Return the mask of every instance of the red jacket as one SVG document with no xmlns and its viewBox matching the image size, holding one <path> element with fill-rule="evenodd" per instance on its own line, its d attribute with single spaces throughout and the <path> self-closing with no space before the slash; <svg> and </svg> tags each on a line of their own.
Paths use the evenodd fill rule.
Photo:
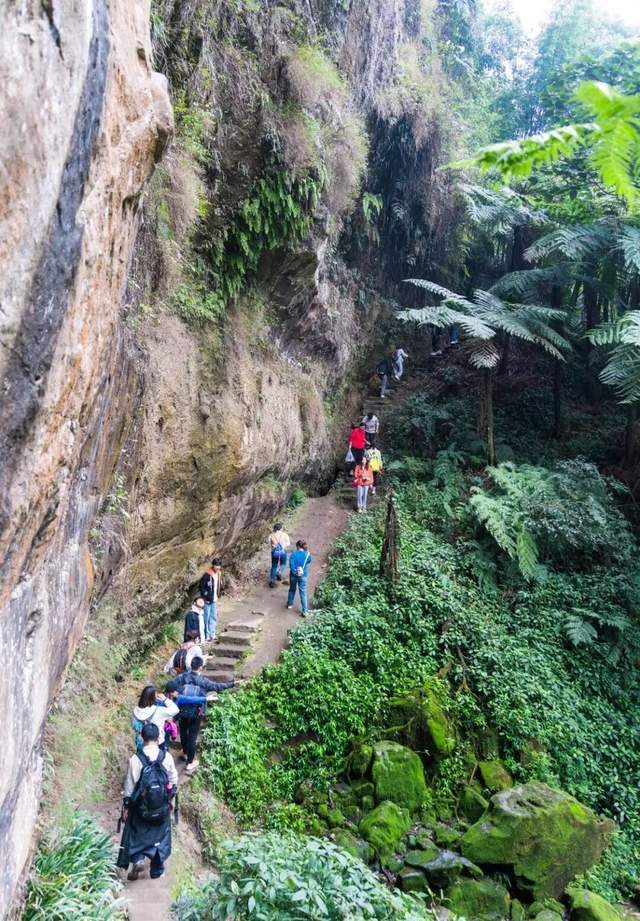
<svg viewBox="0 0 640 921">
<path fill-rule="evenodd" d="M 358 449 L 365 449 L 365 433 L 364 429 L 360 428 L 354 428 L 351 432 L 349 439 L 350 447 Z"/>
</svg>

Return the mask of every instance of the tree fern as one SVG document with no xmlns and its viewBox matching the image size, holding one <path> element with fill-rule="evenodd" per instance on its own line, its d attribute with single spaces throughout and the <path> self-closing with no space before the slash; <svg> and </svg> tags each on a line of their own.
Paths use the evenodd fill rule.
<svg viewBox="0 0 640 921">
<path fill-rule="evenodd" d="M 573 646 L 577 647 L 581 645 L 590 645 L 594 643 L 597 638 L 597 631 L 593 624 L 586 620 L 575 614 L 570 613 L 565 615 L 564 622 L 564 630 L 567 637 Z"/>
</svg>

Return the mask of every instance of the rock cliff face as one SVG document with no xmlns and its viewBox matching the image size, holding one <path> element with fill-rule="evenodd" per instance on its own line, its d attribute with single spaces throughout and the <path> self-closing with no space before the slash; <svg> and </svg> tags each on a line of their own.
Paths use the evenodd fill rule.
<svg viewBox="0 0 640 921">
<path fill-rule="evenodd" d="M 442 224 L 444 192 L 434 177 L 441 134 L 432 102 L 440 85 L 416 77 L 415 60 L 426 27 L 413 0 L 355 0 L 348 9 L 324 2 L 256 4 L 248 0 L 164 0 L 153 6 L 154 66 L 145 4 L 114 0 L 43 0 L 4 9 L 0 36 L 2 136 L 0 286 L 2 408 L 0 422 L 0 540 L 3 667 L 0 686 L 8 721 L 0 793 L 1 903 L 8 907 L 28 857 L 42 774 L 40 739 L 47 710 L 86 625 L 90 602 L 102 605 L 116 636 L 126 622 L 130 652 L 145 645 L 177 609 L 211 551 L 239 560 L 299 482 L 318 489 L 330 482 L 346 421 L 380 338 L 388 279 L 423 269 L 438 254 L 427 238 L 434 212 Z M 176 137 L 147 185 L 173 130 L 167 82 L 153 67 L 166 73 L 176 116 Z M 387 182 L 400 151 L 406 176 Z M 402 195 L 411 197 L 411 223 L 402 225 Z M 396 222 L 377 213 L 396 204 Z"/>
<path fill-rule="evenodd" d="M 0 376 L 3 381 L 0 432 L 0 563 L 2 567 L 0 641 L 4 663 L 0 683 L 7 721 L 0 788 L 0 904 L 7 909 L 28 855 L 37 808 L 42 766 L 38 743 L 48 706 L 86 622 L 93 573 L 86 550 L 89 527 L 110 479 L 124 406 L 121 396 L 127 385 L 119 312 L 134 234 L 138 198 L 171 130 L 172 120 L 165 79 L 152 70 L 147 15 L 143 5 L 123 0 L 60 0 L 5 5 L 0 16 L 1 93 L 0 98 L 0 195 L 2 223 L 0 238 Z"/>
</svg>

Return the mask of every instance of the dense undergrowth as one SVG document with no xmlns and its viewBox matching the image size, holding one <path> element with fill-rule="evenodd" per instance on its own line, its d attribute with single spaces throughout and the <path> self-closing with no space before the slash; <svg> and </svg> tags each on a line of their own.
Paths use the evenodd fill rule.
<svg viewBox="0 0 640 921">
<path fill-rule="evenodd" d="M 123 902 L 118 900 L 114 864 L 114 850 L 108 834 L 101 833 L 94 819 L 83 813 L 78 813 L 45 842 L 38 852 L 29 882 L 21 921 L 119 921 L 125 917 Z"/>
<path fill-rule="evenodd" d="M 282 660 L 241 693 L 225 700 L 212 716 L 204 733 L 207 778 L 245 821 L 305 830 L 304 807 L 292 805 L 301 790 L 328 784 L 343 769 L 351 738 L 381 735 L 389 700 L 396 692 L 420 686 L 440 673 L 443 702 L 458 726 L 459 748 L 436 767 L 434 806 L 444 816 L 454 811 L 458 790 L 469 778 L 473 756 L 501 755 L 517 781 L 536 779 L 561 787 L 618 822 L 620 830 L 603 861 L 590 875 L 589 884 L 610 899 L 631 892 L 640 866 L 638 717 L 640 713 L 640 684 L 635 667 L 640 642 L 635 541 L 616 503 L 617 492 L 588 460 L 567 461 L 567 444 L 554 457 L 550 443 L 545 452 L 550 467 L 519 465 L 519 440 L 510 449 L 511 462 L 493 472 L 480 469 L 471 443 L 465 442 L 439 446 L 433 426 L 425 432 L 425 415 L 444 415 L 460 429 L 465 407 L 455 400 L 428 407 L 419 397 L 407 403 L 394 421 L 393 432 L 414 455 L 395 457 L 397 504 L 401 525 L 401 579 L 392 593 L 378 575 L 383 518 L 379 513 L 355 521 L 336 548 L 330 574 L 315 593 L 319 617 L 300 626 Z M 501 523 L 512 532 L 513 547 L 477 509 L 478 496 L 496 505 Z M 524 573 L 517 554 L 523 547 L 518 528 L 525 532 L 536 563 Z M 499 485 L 501 475 L 520 485 L 514 496 Z"/>
</svg>

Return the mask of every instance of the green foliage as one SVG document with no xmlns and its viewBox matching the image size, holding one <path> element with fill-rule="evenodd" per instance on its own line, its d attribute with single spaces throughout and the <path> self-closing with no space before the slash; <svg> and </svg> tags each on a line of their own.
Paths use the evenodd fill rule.
<svg viewBox="0 0 640 921">
<path fill-rule="evenodd" d="M 224 921 L 228 918 L 262 921 L 303 921 L 307 919 L 338 921 L 347 918 L 368 918 L 379 921 L 424 921 L 428 918 L 427 910 L 411 897 L 390 891 L 363 863 L 329 842 L 283 834 L 247 834 L 239 839 L 225 842 L 223 855 L 219 868 L 220 878 L 205 885 L 200 893 L 187 895 L 178 900 L 175 910 L 178 921 Z"/>
<path fill-rule="evenodd" d="M 606 363 L 600 374 L 601 380 L 615 390 L 622 403 L 637 403 L 640 399 L 640 311 L 632 310 L 612 322 L 604 324 L 595 329 L 589 331 L 588 336 L 595 345 L 611 347 Z"/>
<path fill-rule="evenodd" d="M 509 558 L 517 561 L 520 571 L 525 578 L 539 577 L 538 558 L 562 568 L 577 569 L 597 563 L 604 564 L 628 560 L 633 554 L 635 546 L 629 527 L 613 500 L 614 483 L 602 477 L 595 466 L 580 460 L 559 462 L 554 469 L 507 463 L 486 469 L 492 485 L 474 488 L 469 504 L 475 516 Z"/>
<path fill-rule="evenodd" d="M 577 89 L 575 98 L 592 120 L 559 127 L 531 137 L 490 145 L 477 152 L 471 160 L 450 165 L 456 167 L 475 165 L 485 170 L 496 169 L 505 177 L 529 177 L 533 171 L 562 157 L 572 157 L 583 146 L 589 147 L 591 161 L 604 183 L 633 206 L 637 197 L 638 185 L 637 180 L 640 167 L 640 134 L 638 118 L 640 114 L 640 94 L 626 95 L 608 84 L 594 81 L 585 81 Z"/>
<path fill-rule="evenodd" d="M 116 921 L 125 917 L 123 906 L 116 897 L 117 887 L 114 864 L 114 850 L 109 836 L 101 832 L 93 818 L 83 813 L 76 813 L 72 821 L 44 842 L 37 853 L 27 887 L 26 899 L 21 917 L 23 921 Z"/>
<path fill-rule="evenodd" d="M 298 179 L 280 171 L 273 176 L 260 178 L 255 184 L 251 193 L 240 205 L 232 219 L 217 236 L 208 242 L 210 261 L 208 268 L 209 284 L 219 302 L 225 304 L 239 294 L 245 283 L 256 271 L 263 254 L 292 245 L 301 239 L 308 229 L 327 177 L 307 175 Z"/>
<path fill-rule="evenodd" d="M 290 496 L 288 504 L 292 508 L 296 508 L 303 504 L 306 499 L 306 494 L 304 490 L 300 485 L 296 485 L 293 489 Z"/>
<path fill-rule="evenodd" d="M 205 166 L 210 155 L 206 140 L 206 128 L 208 117 L 204 109 L 196 103 L 188 99 L 186 92 L 183 90 L 174 97 L 173 102 L 176 135 L 200 165 Z"/>
</svg>

